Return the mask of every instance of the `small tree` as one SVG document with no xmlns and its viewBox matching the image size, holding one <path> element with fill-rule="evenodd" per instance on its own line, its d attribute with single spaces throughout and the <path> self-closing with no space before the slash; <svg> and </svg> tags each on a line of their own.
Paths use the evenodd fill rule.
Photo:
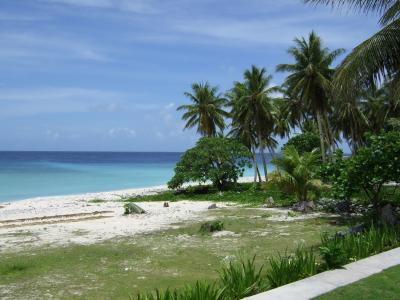
<svg viewBox="0 0 400 300">
<path fill-rule="evenodd" d="M 400 132 L 389 132 L 376 135 L 371 135 L 367 136 L 367 142 L 366 147 L 362 148 L 352 157 L 346 160 L 345 164 L 341 161 L 341 171 L 340 175 L 336 177 L 333 188 L 337 195 L 342 198 L 349 198 L 356 192 L 364 191 L 370 203 L 372 203 L 376 213 L 378 214 L 381 207 L 384 195 L 383 185 L 388 183 L 400 181 Z"/>
<path fill-rule="evenodd" d="M 222 190 L 230 182 L 236 182 L 239 177 L 243 175 L 246 166 L 251 168 L 251 154 L 247 148 L 239 142 L 233 139 L 218 137 L 204 137 L 199 140 L 194 148 L 190 149 L 184 153 L 180 160 L 175 167 L 175 175 L 168 183 L 168 187 L 172 189 L 179 188 L 184 182 L 199 182 L 203 183 L 209 180 L 218 190 Z"/>
<path fill-rule="evenodd" d="M 309 201 L 308 194 L 310 190 L 318 188 L 322 185 L 321 181 L 314 177 L 315 173 L 320 157 L 320 155 L 317 148 L 310 152 L 305 152 L 302 156 L 293 145 L 289 145 L 282 150 L 282 156 L 273 160 L 273 163 L 277 166 L 277 170 L 271 177 L 272 182 L 274 182 L 295 193 L 298 201 L 301 202 L 305 202 Z"/>
<path fill-rule="evenodd" d="M 311 152 L 315 149 L 320 147 L 320 141 L 319 136 L 315 134 L 310 132 L 306 132 L 295 136 L 289 139 L 288 141 L 284 146 L 284 148 L 290 146 L 294 146 L 300 155 L 301 155 L 306 152 Z"/>
</svg>

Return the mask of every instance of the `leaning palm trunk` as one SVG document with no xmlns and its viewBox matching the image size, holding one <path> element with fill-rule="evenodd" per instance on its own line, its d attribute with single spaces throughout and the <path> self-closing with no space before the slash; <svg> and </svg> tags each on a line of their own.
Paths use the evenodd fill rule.
<svg viewBox="0 0 400 300">
<path fill-rule="evenodd" d="M 322 120 L 322 117 L 320 111 L 317 111 L 317 119 L 319 134 L 320 138 L 320 142 L 322 158 L 323 162 L 326 162 L 325 146 L 324 135 Z"/>
<path fill-rule="evenodd" d="M 259 171 L 258 164 L 256 156 L 256 152 L 254 147 L 252 147 L 252 151 L 250 152 L 252 152 L 254 168 L 254 183 L 258 182 L 257 181 L 257 177 L 260 183 L 261 181 L 261 176 Z"/>
<path fill-rule="evenodd" d="M 267 164 L 266 161 L 264 151 L 264 144 L 263 142 L 261 133 L 259 131 L 258 136 L 260 148 L 260 153 L 262 161 L 264 171 L 265 179 L 266 183 L 268 180 Z"/>
<path fill-rule="evenodd" d="M 329 121 L 329 120 L 325 115 L 324 120 L 324 130 L 328 147 L 327 149 L 328 155 L 329 160 L 333 158 L 333 154 L 335 150 L 335 143 L 332 130 Z"/>
</svg>

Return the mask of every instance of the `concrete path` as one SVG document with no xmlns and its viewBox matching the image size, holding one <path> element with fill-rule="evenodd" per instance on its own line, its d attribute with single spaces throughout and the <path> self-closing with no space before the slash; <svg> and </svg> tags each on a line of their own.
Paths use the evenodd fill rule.
<svg viewBox="0 0 400 300">
<path fill-rule="evenodd" d="M 311 299 L 320 295 L 324 294 L 342 286 L 347 285 L 380 272 L 386 269 L 400 264 L 400 248 L 396 248 L 358 261 L 344 266 L 343 269 L 338 269 L 324 272 L 302 280 L 253 296 L 245 299 L 248 300 L 300 300 Z"/>
</svg>

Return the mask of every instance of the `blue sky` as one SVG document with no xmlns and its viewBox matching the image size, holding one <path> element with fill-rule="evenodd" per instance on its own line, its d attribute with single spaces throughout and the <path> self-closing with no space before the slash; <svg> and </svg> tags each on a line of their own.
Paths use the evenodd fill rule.
<svg viewBox="0 0 400 300">
<path fill-rule="evenodd" d="M 79 150 L 120 151 L 180 151 L 192 146 L 198 137 L 194 131 L 182 131 L 183 124 L 175 107 L 186 102 L 182 92 L 189 90 L 192 82 L 207 81 L 224 91 L 230 88 L 233 81 L 241 79 L 244 70 L 254 64 L 264 67 L 274 76 L 273 84 L 280 84 L 286 75 L 273 72 L 278 63 L 292 62 L 286 51 L 295 36 L 306 36 L 313 28 L 330 48 L 344 48 L 348 50 L 377 30 L 377 18 L 302 4 L 301 0 L 116 0 L 0 0 L 0 150 Z"/>
</svg>

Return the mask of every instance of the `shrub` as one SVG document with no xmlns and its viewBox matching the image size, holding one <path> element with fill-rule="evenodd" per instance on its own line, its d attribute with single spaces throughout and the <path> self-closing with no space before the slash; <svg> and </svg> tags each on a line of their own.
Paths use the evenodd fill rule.
<svg viewBox="0 0 400 300">
<path fill-rule="evenodd" d="M 218 288 L 215 283 L 211 284 L 206 282 L 201 282 L 197 281 L 195 285 L 190 285 L 185 287 L 182 292 L 180 296 L 180 300 L 222 300 L 223 298 L 223 289 Z"/>
<path fill-rule="evenodd" d="M 336 197 L 342 199 L 348 199 L 356 193 L 364 192 L 369 202 L 372 203 L 376 214 L 378 214 L 384 197 L 384 184 L 391 182 L 398 182 L 400 177 L 400 132 L 390 132 L 377 135 L 368 135 L 366 147 L 362 148 L 352 157 L 346 160 L 338 160 L 332 176 L 333 180 L 333 191 Z"/>
<path fill-rule="evenodd" d="M 172 179 L 168 182 L 168 188 L 175 189 L 181 187 L 184 182 L 198 182 L 203 183 L 209 180 L 219 190 L 224 189 L 228 183 L 236 182 L 239 177 L 243 175 L 246 166 L 251 168 L 251 154 L 245 146 L 233 139 L 218 137 L 204 137 L 198 141 L 195 147 L 185 152 L 175 167 L 175 174 Z"/>
<path fill-rule="evenodd" d="M 261 275 L 262 267 L 258 269 L 255 265 L 255 256 L 251 259 L 242 259 L 237 262 L 230 262 L 228 267 L 224 267 L 220 273 L 220 279 L 221 283 L 224 288 L 224 295 L 225 299 L 230 299 L 234 300 L 239 299 L 253 295 L 257 294 L 266 290 L 267 286 L 263 280 Z"/>
<path fill-rule="evenodd" d="M 316 179 L 314 175 L 319 161 L 319 155 L 315 149 L 311 152 L 307 152 L 302 155 L 301 156 L 294 146 L 289 146 L 283 149 L 281 157 L 273 159 L 273 163 L 277 166 L 277 171 L 276 171 L 270 175 L 270 180 L 285 189 L 289 189 L 296 194 L 297 201 L 309 201 L 308 194 L 310 190 L 322 187 L 321 181 Z"/>
<path fill-rule="evenodd" d="M 142 294 L 138 294 L 136 299 L 139 300 L 178 300 L 183 298 L 180 298 L 177 290 L 172 291 L 168 289 L 164 292 L 159 292 L 161 291 L 157 290 L 153 293 Z M 130 297 L 130 300 L 132 300 L 135 298 Z"/>
<path fill-rule="evenodd" d="M 372 225 L 369 229 L 364 232 L 341 236 L 337 234 L 334 236 L 330 236 L 326 233 L 322 235 L 321 242 L 320 253 L 328 268 L 335 268 L 343 265 L 351 261 L 363 258 L 391 249 L 400 245 L 399 234 L 396 228 L 384 226 L 380 227 Z"/>
<path fill-rule="evenodd" d="M 209 232 L 222 231 L 224 227 L 223 222 L 221 221 L 215 220 L 217 221 L 206 222 L 201 225 L 200 230 L 200 231 L 205 233 Z"/>
<path fill-rule="evenodd" d="M 296 250 L 294 254 L 290 255 L 286 255 L 282 256 L 279 254 L 277 258 L 270 258 L 269 262 L 271 268 L 267 274 L 267 277 L 272 288 L 278 287 L 313 275 L 317 273 L 317 269 L 316 258 L 314 254 L 312 249 L 306 249 L 302 246 L 299 246 Z"/>
<path fill-rule="evenodd" d="M 319 136 L 315 134 L 310 132 L 306 132 L 295 136 L 289 139 L 288 142 L 284 145 L 282 150 L 289 146 L 294 146 L 300 155 L 306 152 L 310 152 L 314 150 L 315 149 L 320 147 L 320 141 Z"/>
</svg>

